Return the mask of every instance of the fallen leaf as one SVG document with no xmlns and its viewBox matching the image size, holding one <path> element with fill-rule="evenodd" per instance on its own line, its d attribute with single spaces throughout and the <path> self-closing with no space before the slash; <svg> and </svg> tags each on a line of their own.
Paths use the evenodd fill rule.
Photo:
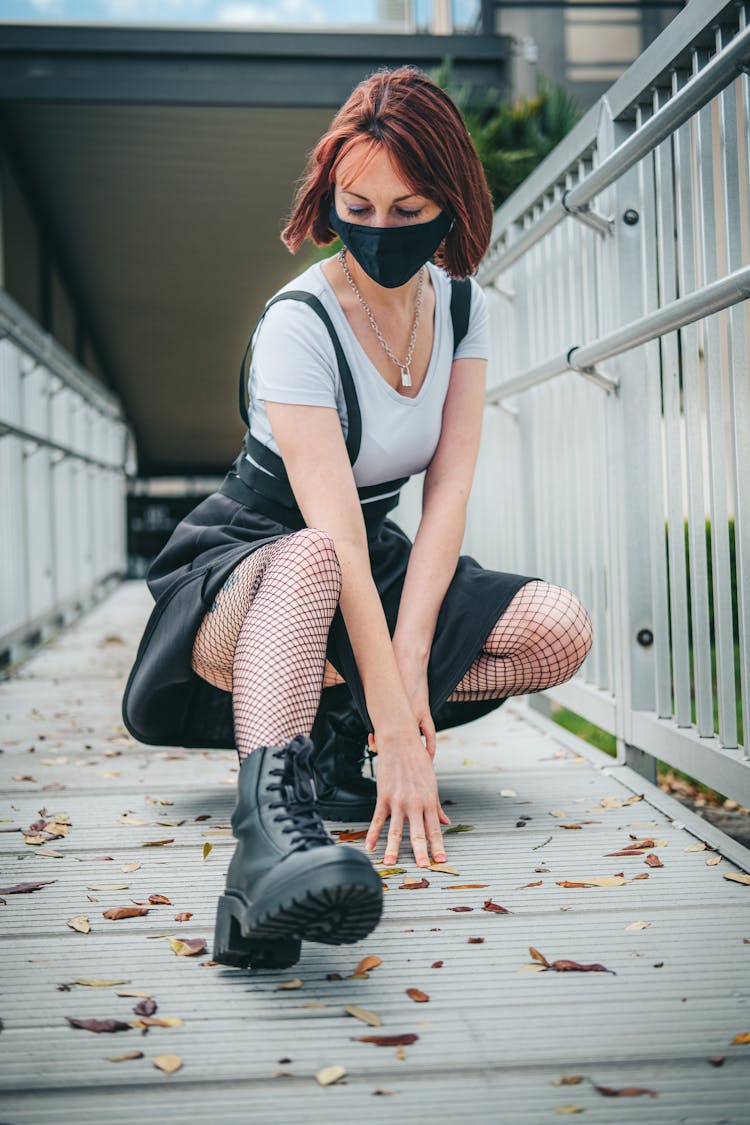
<svg viewBox="0 0 750 1125">
<path fill-rule="evenodd" d="M 327 1086 L 337 1082 L 346 1075 L 347 1071 L 343 1066 L 337 1065 L 332 1065 L 321 1069 L 316 1074 L 316 1080 L 322 1086 Z"/>
<path fill-rule="evenodd" d="M 152 841 L 147 841 L 142 843 L 141 846 L 146 847 L 158 846 L 162 846 L 170 844 L 174 842 L 174 838 L 167 838 L 169 839 L 164 839 Z"/>
<path fill-rule="evenodd" d="M 706 850 L 706 845 L 703 841 L 698 843 L 695 843 L 688 846 L 683 849 L 686 852 L 698 852 Z"/>
<path fill-rule="evenodd" d="M 605 853 L 605 857 L 637 856 L 643 855 L 643 851 L 640 849 L 627 849 L 617 851 L 610 853 Z"/>
<path fill-rule="evenodd" d="M 206 939 L 202 937 L 181 939 L 172 937 L 167 939 L 174 953 L 179 956 L 192 956 L 206 952 Z"/>
<path fill-rule="evenodd" d="M 543 880 L 538 880 L 540 881 L 531 882 L 521 886 L 517 889 L 524 889 L 541 886 L 543 884 Z"/>
<path fill-rule="evenodd" d="M 148 895 L 148 902 L 153 905 L 162 904 L 171 905 L 171 900 L 167 896 L 157 893 L 153 893 Z"/>
<path fill-rule="evenodd" d="M 584 1112 L 584 1107 L 574 1105 L 556 1106 L 554 1112 L 562 1115 L 575 1114 Z"/>
<path fill-rule="evenodd" d="M 492 912 L 500 914 L 507 914 L 511 912 L 501 905 L 494 903 L 490 898 L 484 902 L 482 909 L 488 912 Z"/>
<path fill-rule="evenodd" d="M 611 887 L 623 885 L 629 881 L 622 876 L 611 876 L 607 877 L 603 877 L 583 878 L 572 881 L 565 881 L 557 882 L 557 885 L 566 887 L 585 886 L 590 886 Z"/>
<path fill-rule="evenodd" d="M 480 944 L 485 942 L 485 937 L 470 937 L 466 940 L 471 944 Z"/>
<path fill-rule="evenodd" d="M 116 995 L 120 997 L 133 998 L 151 998 L 151 994 L 149 992 L 142 990 L 136 990 L 122 990 L 117 992 Z"/>
<path fill-rule="evenodd" d="M 385 868 L 377 869 L 377 873 L 383 878 L 398 875 L 406 874 L 406 869 L 402 867 L 391 867 Z"/>
<path fill-rule="evenodd" d="M 706 860 L 705 862 L 707 866 L 714 866 L 719 864 L 722 860 L 722 855 L 714 855 Z"/>
<path fill-rule="evenodd" d="M 32 882 L 20 883 L 5 887 L 0 888 L 0 894 L 21 894 L 32 893 L 46 886 L 56 882 L 58 880 L 49 880 L 41 882 Z"/>
<path fill-rule="evenodd" d="M 115 1019 L 78 1019 L 66 1016 L 68 1023 L 73 1027 L 83 1029 L 97 1033 L 130 1030 L 131 1024 Z"/>
<path fill-rule="evenodd" d="M 742 872 L 723 872 L 723 878 L 741 883 L 746 885 L 750 885 L 750 875 Z"/>
<path fill-rule="evenodd" d="M 650 926 L 652 922 L 640 920 L 642 921 L 636 921 L 626 926 L 625 929 L 627 931 L 633 931 L 642 930 Z"/>
<path fill-rule="evenodd" d="M 88 884 L 86 889 L 94 891 L 116 891 L 129 889 L 130 885 L 128 884 Z"/>
<path fill-rule="evenodd" d="M 375 1044 L 383 1047 L 402 1046 L 409 1045 L 418 1040 L 419 1036 L 415 1033 L 407 1033 L 403 1034 L 386 1036 L 374 1036 L 356 1037 L 356 1041 Z"/>
<path fill-rule="evenodd" d="M 165 826 L 169 827 L 180 826 L 185 823 L 184 819 L 165 819 L 163 820 L 157 820 L 155 823 L 160 826 Z"/>
<path fill-rule="evenodd" d="M 302 987 L 303 983 L 301 979 L 296 978 L 285 982 L 277 986 L 276 990 L 294 990 Z"/>
<path fill-rule="evenodd" d="M 573 830 L 582 829 L 582 825 L 575 823 L 569 823 L 567 824 L 560 824 L 559 827 L 563 829 L 571 829 Z"/>
<path fill-rule="evenodd" d="M 378 957 L 374 955 L 369 955 L 362 959 L 354 970 L 354 974 L 364 973 L 377 967 L 382 964 L 382 960 Z"/>
<path fill-rule="evenodd" d="M 179 912 L 174 917 L 176 922 L 185 922 L 192 918 L 193 914 L 192 912 Z"/>
<path fill-rule="evenodd" d="M 632 1096 L 647 1095 L 653 1098 L 658 1096 L 656 1092 L 646 1088 L 628 1087 L 617 1089 L 598 1085 L 592 1082 L 594 1089 L 599 1093 L 605 1096 Z"/>
<path fill-rule="evenodd" d="M 113 920 L 120 920 L 126 918 L 143 916 L 149 914 L 149 908 L 134 906 L 123 906 L 119 907 L 108 908 L 101 913 L 103 917 Z"/>
<path fill-rule="evenodd" d="M 645 857 L 645 862 L 648 866 L 653 867 L 662 867 L 664 866 L 662 862 L 658 856 L 654 853 L 650 853 Z M 747 881 L 750 882 L 750 877 Z"/>
<path fill-rule="evenodd" d="M 406 993 L 415 1003 L 424 1003 L 429 1001 L 429 995 L 416 988 L 406 988 Z"/>
<path fill-rule="evenodd" d="M 363 839 L 367 836 L 368 830 L 364 829 L 362 830 L 334 830 L 334 834 L 338 837 L 339 842 L 351 842 Z"/>
<path fill-rule="evenodd" d="M 213 846 L 210 842 L 206 841 L 203 845 L 202 852 L 202 857 L 204 861 L 208 856 L 212 850 Z"/>
<path fill-rule="evenodd" d="M 128 979 L 106 980 L 76 978 L 70 982 L 75 985 L 99 988 L 104 987 L 112 987 L 129 983 Z"/>
<path fill-rule="evenodd" d="M 531 955 L 533 960 L 542 963 L 545 967 L 549 967 L 549 963 L 544 955 L 537 950 L 533 947 L 529 947 L 529 951 Z"/>
<path fill-rule="evenodd" d="M 443 967 L 444 963 L 444 961 L 440 960 L 439 961 L 435 961 L 431 966 L 432 969 L 438 969 Z"/>
<path fill-rule="evenodd" d="M 139 1016 L 151 1016 L 157 1011 L 157 1002 L 151 997 L 147 997 L 140 1000 L 133 1008 L 134 1013 Z"/>
<path fill-rule="evenodd" d="M 451 912 L 472 912 L 473 908 L 469 906 L 456 906 L 448 908 Z"/>
<path fill-rule="evenodd" d="M 750 1031 L 745 1033 L 738 1033 L 731 1041 L 733 1045 L 750 1045 Z"/>
<path fill-rule="evenodd" d="M 517 794 L 515 790 L 508 788 L 509 789 L 504 789 L 500 791 L 500 797 L 515 797 Z"/>
<path fill-rule="evenodd" d="M 486 888 L 489 884 L 478 884 L 469 884 L 445 886 L 441 889 L 449 890 L 480 889 Z"/>
<path fill-rule="evenodd" d="M 133 814 L 128 814 L 126 813 L 117 818 L 119 823 L 131 826 L 147 826 L 149 822 L 138 817 Z"/>
<path fill-rule="evenodd" d="M 115 1063 L 143 1058 L 144 1056 L 142 1051 L 130 1051 L 117 1056 L 110 1056 L 106 1060 Z"/>
<path fill-rule="evenodd" d="M 173 1073 L 182 1067 L 183 1063 L 181 1057 L 174 1055 L 162 1055 L 154 1057 L 151 1061 L 153 1065 L 157 1068 L 166 1073 Z"/>
<path fill-rule="evenodd" d="M 548 815 L 558 818 L 563 818 L 569 816 L 565 810 L 550 810 Z"/>
<path fill-rule="evenodd" d="M 429 870 L 436 872 L 448 873 L 457 876 L 461 874 L 456 868 L 446 864 L 441 864 L 433 862 L 429 864 Z"/>
<path fill-rule="evenodd" d="M 475 826 L 460 824 L 455 825 L 444 830 L 444 835 L 451 834 L 456 834 L 468 832 L 475 830 Z"/>
<path fill-rule="evenodd" d="M 626 806 L 631 805 L 640 801 L 644 799 L 644 794 L 634 794 L 622 803 Z"/>
<path fill-rule="evenodd" d="M 377 1014 L 362 1008 L 354 1006 L 345 1006 L 344 1011 L 355 1018 L 371 1026 L 378 1027 L 382 1025 L 382 1021 Z"/>
<path fill-rule="evenodd" d="M 92 930 L 88 916 L 84 915 L 80 915 L 69 919 L 66 921 L 66 925 L 77 932 L 84 933 L 88 933 Z"/>
<path fill-rule="evenodd" d="M 430 886 L 429 881 L 425 878 L 418 879 L 411 877 L 407 877 L 402 884 L 399 885 L 399 889 L 422 889 Z"/>
<path fill-rule="evenodd" d="M 13 775 L 12 780 L 22 782 L 36 782 L 37 778 L 31 775 L 18 774 L 20 775 Z"/>
<path fill-rule="evenodd" d="M 609 969 L 598 963 L 584 965 L 571 960 L 561 959 L 550 963 L 549 968 L 558 971 L 583 971 L 587 972 L 591 971 L 608 972 L 615 976 L 615 971 Z"/>
<path fill-rule="evenodd" d="M 536 963 L 532 964 L 527 964 L 521 967 L 517 971 L 519 974 L 537 972 L 542 972 L 546 971 L 546 966 Z"/>
<path fill-rule="evenodd" d="M 131 1022 L 131 1026 L 144 1029 L 151 1027 L 173 1027 L 182 1026 L 184 1021 L 176 1017 L 154 1017 L 146 1016 Z"/>
<path fill-rule="evenodd" d="M 556 1086 L 579 1085 L 583 1080 L 583 1076 L 574 1075 L 572 1076 L 563 1076 L 560 1078 L 553 1080 L 552 1084 Z"/>
<path fill-rule="evenodd" d="M 46 835 L 23 835 L 24 843 L 30 846 L 39 846 L 46 843 L 48 839 Z"/>
</svg>

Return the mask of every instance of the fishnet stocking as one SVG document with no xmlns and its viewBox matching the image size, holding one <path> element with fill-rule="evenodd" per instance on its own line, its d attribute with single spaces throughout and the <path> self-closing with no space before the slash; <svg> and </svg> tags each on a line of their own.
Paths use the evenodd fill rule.
<svg viewBox="0 0 750 1125">
<path fill-rule="evenodd" d="M 561 586 L 535 581 L 526 584 L 517 592 L 487 637 L 483 649 L 449 697 L 447 701 L 483 700 L 537 692 L 570 679 L 580 667 L 589 651 L 592 643 L 592 626 L 587 612 L 574 594 Z"/>
<path fill-rule="evenodd" d="M 301 733 L 309 736 L 320 700 L 328 634 L 341 592 L 341 571 L 331 537 L 322 530 L 306 528 L 253 551 L 231 573 L 199 627 L 193 647 L 192 666 L 196 673 L 221 690 L 231 691 L 237 749 L 241 760 L 254 748 L 282 743 Z"/>
</svg>

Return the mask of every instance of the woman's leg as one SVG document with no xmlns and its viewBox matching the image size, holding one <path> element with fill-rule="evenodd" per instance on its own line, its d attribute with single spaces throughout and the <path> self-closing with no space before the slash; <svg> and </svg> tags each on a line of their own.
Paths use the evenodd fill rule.
<svg viewBox="0 0 750 1125">
<path fill-rule="evenodd" d="M 255 747 L 280 744 L 301 733 L 309 736 L 320 700 L 328 634 L 341 591 L 341 573 L 332 538 L 322 530 L 307 528 L 257 549 L 235 568 L 202 621 L 193 646 L 193 670 L 219 688 L 231 691 L 238 754 L 242 760 Z"/>
<path fill-rule="evenodd" d="M 526 584 L 517 592 L 490 632 L 483 649 L 449 697 L 450 702 L 492 699 L 537 692 L 570 679 L 580 667 L 592 644 L 592 628 L 589 615 L 575 595 L 564 587 L 534 580 Z"/>
</svg>

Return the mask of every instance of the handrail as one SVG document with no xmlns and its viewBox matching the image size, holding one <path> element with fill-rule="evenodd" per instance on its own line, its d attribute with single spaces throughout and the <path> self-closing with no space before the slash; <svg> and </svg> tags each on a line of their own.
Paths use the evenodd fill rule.
<svg viewBox="0 0 750 1125">
<path fill-rule="evenodd" d="M 582 346 L 576 346 L 487 391 L 486 400 L 487 404 L 495 404 L 508 397 L 526 390 L 560 374 L 573 370 L 591 377 L 606 389 L 615 389 L 619 383 L 592 370 L 598 362 L 617 355 L 750 297 L 750 265 L 738 270 L 629 323 L 625 326 Z"/>
</svg>

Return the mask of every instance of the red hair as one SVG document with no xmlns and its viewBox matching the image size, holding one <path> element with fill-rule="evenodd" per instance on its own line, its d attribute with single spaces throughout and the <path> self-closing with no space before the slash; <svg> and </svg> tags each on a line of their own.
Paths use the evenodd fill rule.
<svg viewBox="0 0 750 1125">
<path fill-rule="evenodd" d="M 293 254 L 308 235 L 317 246 L 331 243 L 337 235 L 328 222 L 338 164 L 354 145 L 366 141 L 363 165 L 379 145 L 385 149 L 395 168 L 413 191 L 433 201 L 454 218 L 454 226 L 435 254 L 435 261 L 451 276 L 459 279 L 475 272 L 489 245 L 494 210 L 483 167 L 459 110 L 449 96 L 423 72 L 411 66 L 379 70 L 356 87 L 314 149 L 295 196 L 292 213 L 280 238 Z"/>
</svg>

